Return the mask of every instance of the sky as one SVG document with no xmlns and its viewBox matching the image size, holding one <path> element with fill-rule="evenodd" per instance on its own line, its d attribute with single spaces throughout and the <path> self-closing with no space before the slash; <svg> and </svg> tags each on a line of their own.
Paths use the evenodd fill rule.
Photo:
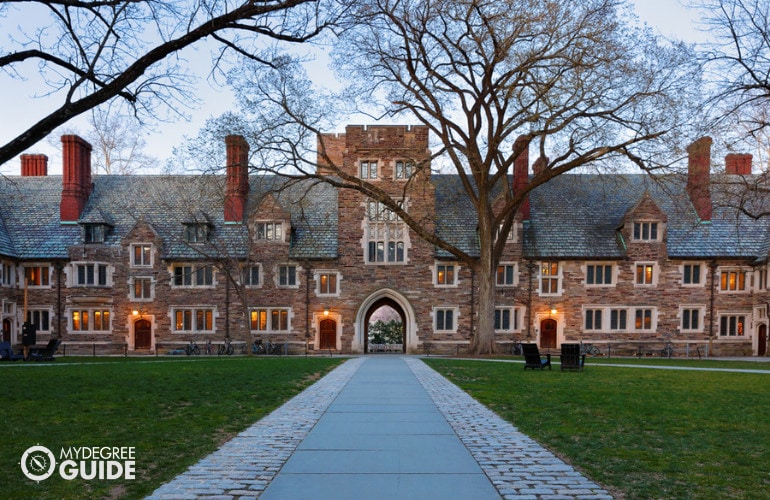
<svg viewBox="0 0 770 500">
<path fill-rule="evenodd" d="M 201 71 L 197 94 L 203 103 L 195 109 L 188 110 L 189 119 L 180 119 L 170 123 L 157 125 L 154 130 L 147 130 L 145 153 L 158 159 L 160 167 L 171 157 L 173 148 L 179 146 L 186 136 L 194 137 L 209 118 L 215 117 L 233 108 L 233 98 L 229 91 L 215 86 L 208 82 L 205 68 Z M 0 111 L 0 141 L 7 142 L 54 108 L 40 95 L 45 89 L 35 89 L 31 81 L 23 82 L 10 79 L 0 72 Z M 680 0 L 637 0 L 633 3 L 640 19 L 664 36 L 694 41 L 703 39 L 704 35 L 697 30 L 697 14 L 684 7 Z M 57 143 L 59 132 L 54 132 L 56 138 L 41 141 L 27 153 L 45 153 L 49 158 L 49 174 L 61 174 L 60 152 L 50 142 Z M 20 171 L 20 159 L 16 158 L 0 166 L 0 174 L 18 175 Z M 78 133 L 84 133 L 88 129 L 86 118 L 80 117 L 64 126 Z M 200 54 L 207 58 L 208 54 Z"/>
</svg>

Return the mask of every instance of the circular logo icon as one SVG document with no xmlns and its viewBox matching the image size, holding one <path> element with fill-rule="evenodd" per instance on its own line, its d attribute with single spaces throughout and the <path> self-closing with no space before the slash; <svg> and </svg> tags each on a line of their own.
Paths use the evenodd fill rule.
<svg viewBox="0 0 770 500">
<path fill-rule="evenodd" d="M 40 445 L 36 445 L 29 448 L 24 452 L 20 463 L 22 471 L 28 479 L 38 482 L 45 480 L 53 474 L 56 465 L 54 454 L 46 447 Z"/>
</svg>

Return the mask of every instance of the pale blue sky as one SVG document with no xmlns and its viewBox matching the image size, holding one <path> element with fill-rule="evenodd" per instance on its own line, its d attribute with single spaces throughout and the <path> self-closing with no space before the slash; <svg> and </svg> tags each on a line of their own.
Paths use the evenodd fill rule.
<svg viewBox="0 0 770 500">
<path fill-rule="evenodd" d="M 161 124 L 156 132 L 148 133 L 146 153 L 158 158 L 162 165 L 171 154 L 172 148 L 179 145 L 185 135 L 194 137 L 207 119 L 216 116 L 230 109 L 232 102 L 230 94 L 225 90 L 212 88 L 205 79 L 206 75 L 204 69 L 198 93 L 204 102 L 200 108 L 188 111 L 192 118 L 188 121 L 181 120 L 171 124 Z M 2 88 L 0 95 L 0 107 L 3 111 L 0 123 L 0 141 L 8 141 L 25 128 L 44 116 L 52 109 L 51 104 L 47 104 L 45 98 L 35 98 L 35 89 L 29 85 L 33 82 L 22 82 L 11 80 L 0 72 L 0 84 Z M 684 7 L 679 0 L 635 0 L 636 12 L 640 18 L 662 34 L 688 40 L 694 40 L 704 37 L 696 28 L 697 15 Z M 41 141 L 28 153 L 43 153 L 49 155 L 49 174 L 57 174 L 61 172 L 60 154 L 48 141 Z M 0 173 L 13 175 L 17 175 L 20 170 L 19 161 L 18 158 L 0 166 Z M 87 128 L 85 118 L 81 117 L 66 125 L 71 129 L 81 129 L 84 133 Z"/>
</svg>

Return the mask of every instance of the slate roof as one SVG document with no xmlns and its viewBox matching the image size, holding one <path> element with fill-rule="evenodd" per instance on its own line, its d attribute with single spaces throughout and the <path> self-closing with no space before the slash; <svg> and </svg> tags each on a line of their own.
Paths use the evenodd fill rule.
<svg viewBox="0 0 770 500">
<path fill-rule="evenodd" d="M 686 194 L 686 179 L 678 175 L 653 181 L 647 174 L 610 175 L 588 174 L 565 174 L 536 189 L 530 195 L 531 216 L 523 231 L 525 258 L 600 259 L 621 259 L 624 254 L 624 244 L 619 238 L 618 230 L 627 215 L 647 192 L 668 219 L 667 251 L 670 258 L 766 258 L 770 243 L 770 222 L 767 218 L 754 220 L 716 202 L 711 222 L 702 224 Z M 472 204 L 462 193 L 459 176 L 435 176 L 438 234 L 474 255 L 479 254 L 475 235 L 477 220 Z M 437 256 L 448 257 L 448 253 L 437 249 Z M 718 202 L 719 192 L 715 189 L 712 195 Z"/>
<path fill-rule="evenodd" d="M 655 183 L 646 175 L 616 175 L 566 174 L 531 192 L 531 219 L 524 228 L 524 253 L 526 258 L 597 259 L 618 259 L 624 256 L 624 242 L 620 241 L 618 230 L 626 216 L 647 193 L 668 217 L 668 253 L 671 258 L 749 258 L 766 260 L 770 244 L 770 219 L 756 221 L 715 204 L 712 221 L 701 224 L 685 194 L 684 177 L 671 177 Z M 225 224 L 223 202 L 224 176 L 101 176 L 94 177 L 94 188 L 81 218 L 80 223 L 103 223 L 113 226 L 105 244 L 117 245 L 140 219 L 150 223 L 163 240 L 162 258 L 172 260 L 198 260 L 204 258 L 201 252 L 182 241 L 183 222 L 195 220 L 212 227 L 210 252 L 225 252 L 231 257 L 245 258 L 248 247 L 247 228 L 239 224 Z M 82 244 L 80 224 L 60 224 L 61 176 L 41 177 L 6 177 L 0 180 L 0 254 L 25 260 L 68 259 L 67 247 Z M 268 191 L 291 216 L 292 236 L 290 259 L 335 259 L 338 255 L 337 190 L 331 186 L 313 181 L 289 182 L 277 177 L 250 177 L 250 210 Z M 456 175 L 434 175 L 437 234 L 473 256 L 478 254 L 475 212 Z M 436 249 L 437 257 L 451 257 L 446 251 Z"/>
<path fill-rule="evenodd" d="M 243 258 L 247 255 L 248 231 L 242 224 L 225 224 L 223 195 L 225 178 L 221 176 L 102 176 L 94 177 L 94 187 L 79 223 L 104 223 L 113 227 L 105 241 L 105 245 L 117 245 L 140 219 L 152 225 L 163 241 L 162 258 L 173 260 L 201 260 L 204 254 Z M 18 177 L 4 178 L 0 187 L 0 254 L 21 259 L 67 259 L 67 247 L 83 243 L 80 224 L 61 224 L 59 216 L 62 185 L 61 176 L 42 177 Z M 287 187 L 275 196 L 290 214 L 294 231 L 290 253 L 291 258 L 334 258 L 337 254 L 337 192 L 329 186 L 301 182 Z M 193 221 L 211 226 L 210 243 L 206 248 L 193 248 L 182 240 L 184 225 Z M 275 186 L 278 180 L 251 178 L 251 203 L 257 202 L 263 193 Z"/>
</svg>

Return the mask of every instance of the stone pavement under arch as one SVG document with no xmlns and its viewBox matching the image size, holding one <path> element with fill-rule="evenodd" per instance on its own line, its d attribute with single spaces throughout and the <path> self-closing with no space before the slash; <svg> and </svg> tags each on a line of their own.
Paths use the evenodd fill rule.
<svg viewBox="0 0 770 500">
<path fill-rule="evenodd" d="M 310 387 L 157 490 L 147 498 L 158 500 L 213 498 L 224 499 L 408 499 L 412 498 L 471 499 L 499 498 L 522 499 L 611 499 L 610 494 L 456 387 L 417 358 L 391 355 L 351 358 Z"/>
</svg>

